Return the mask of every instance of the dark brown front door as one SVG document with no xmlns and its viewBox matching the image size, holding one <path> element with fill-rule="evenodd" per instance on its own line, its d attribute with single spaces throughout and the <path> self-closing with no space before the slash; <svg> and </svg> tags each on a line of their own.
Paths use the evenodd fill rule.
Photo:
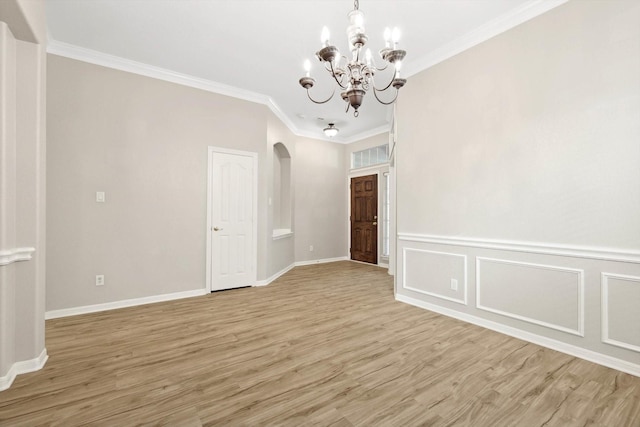
<svg viewBox="0 0 640 427">
<path fill-rule="evenodd" d="M 377 264 L 377 204 L 377 175 L 371 175 L 367 176 L 351 178 L 351 259 L 359 261 Z"/>
</svg>

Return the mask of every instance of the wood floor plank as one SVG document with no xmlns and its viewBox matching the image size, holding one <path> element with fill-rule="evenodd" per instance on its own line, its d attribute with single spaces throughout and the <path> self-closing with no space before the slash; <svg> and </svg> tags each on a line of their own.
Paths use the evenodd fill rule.
<svg viewBox="0 0 640 427">
<path fill-rule="evenodd" d="M 266 287 L 246 288 L 187 299 L 46 321 L 46 342 L 50 359 L 43 370 L 19 376 L 9 390 L 0 393 L 0 426 L 197 426 L 415 426 L 546 426 L 640 426 L 640 379 L 470 324 L 394 301 L 392 278 L 381 268 L 350 262 L 297 267 Z"/>
</svg>

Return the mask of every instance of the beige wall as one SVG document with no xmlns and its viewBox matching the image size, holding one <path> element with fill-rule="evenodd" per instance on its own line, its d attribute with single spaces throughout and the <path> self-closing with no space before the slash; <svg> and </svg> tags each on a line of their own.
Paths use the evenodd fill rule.
<svg viewBox="0 0 640 427">
<path fill-rule="evenodd" d="M 45 204 L 45 58 L 44 47 L 38 44 L 46 33 L 43 3 L 38 1 L 4 1 L 0 6 L 0 234 L 0 391 L 10 386 L 16 374 L 39 369 L 46 361 L 44 334 Z"/>
<path fill-rule="evenodd" d="M 309 207 L 326 202 L 323 221 L 331 231 L 339 229 L 344 221 L 344 204 L 330 199 L 335 194 L 344 194 L 344 146 L 294 136 L 265 106 L 49 54 L 48 61 L 49 144 L 48 159 L 48 233 L 47 312 L 197 290 L 205 288 L 207 145 L 258 153 L 258 283 L 267 282 L 298 261 L 295 245 L 299 237 L 314 233 L 317 228 L 311 221 L 297 222 L 307 214 L 316 215 Z M 281 142 L 291 154 L 292 185 L 290 190 L 293 236 L 273 239 L 273 206 L 268 203 L 274 196 L 273 146 Z M 317 234 L 319 251 L 313 259 L 345 256 L 344 233 L 330 234 L 326 230 Z M 323 195 L 311 201 L 296 197 L 297 179 L 306 179 L 305 193 Z M 106 203 L 95 203 L 96 191 L 105 191 Z M 96 274 L 105 274 L 105 286 L 95 287 Z M 315 147 L 312 151 L 296 149 L 303 143 Z M 306 178 L 312 170 L 315 177 Z"/>
<path fill-rule="evenodd" d="M 267 111 L 264 106 L 162 81 L 55 56 L 49 54 L 48 81 L 49 125 L 48 175 L 48 234 L 47 311 L 205 288 L 207 147 L 212 146 L 257 152 L 260 187 L 267 179 L 265 132 Z M 259 246 L 258 279 L 266 275 L 264 239 L 266 223 L 265 210 L 259 208 L 258 226 Z M 266 206 L 266 192 L 259 188 L 258 206 Z M 105 274 L 105 286 L 95 287 L 96 274 Z M 96 203 L 96 191 L 106 192 L 106 203 Z"/>
<path fill-rule="evenodd" d="M 293 175 L 297 167 L 298 158 L 295 154 L 296 138 L 273 113 L 269 112 L 266 135 L 267 141 L 267 157 L 270 168 L 265 190 L 268 195 L 267 205 L 265 209 L 268 214 L 266 243 L 267 249 L 267 273 L 266 278 L 272 278 L 293 265 L 295 260 L 294 250 L 295 240 L 295 221 L 291 225 L 294 234 L 281 238 L 274 239 L 273 230 L 280 227 L 274 223 L 274 214 L 277 210 L 274 205 L 277 191 L 276 187 L 281 183 L 274 176 L 274 144 L 281 143 L 286 148 L 291 158 L 289 162 L 290 178 L 289 193 L 291 201 L 289 211 L 290 218 L 294 218 L 296 208 L 296 198 L 293 189 Z M 272 204 L 268 203 L 269 198 Z"/>
<path fill-rule="evenodd" d="M 345 145 L 299 137 L 296 144 L 295 189 L 296 198 L 295 227 L 295 260 L 299 262 L 347 257 L 347 230 L 345 226 L 345 220 L 348 216 L 346 203 L 347 185 L 345 162 Z M 313 245 L 313 251 L 308 250 Z"/>
<path fill-rule="evenodd" d="M 640 372 L 640 348 L 635 350 L 603 342 L 604 305 L 622 301 L 621 293 L 638 303 L 640 265 L 640 8 L 638 1 L 572 1 L 410 78 L 398 106 L 397 176 L 399 252 L 399 298 L 489 321 L 623 360 Z M 607 308 L 616 315 L 609 328 L 628 328 L 640 321 L 636 310 L 624 304 Z M 623 286 L 615 282 L 608 304 L 602 276 L 603 272 L 633 277 Z M 450 279 L 459 280 L 459 290 L 451 290 Z M 503 242 L 500 250 L 487 249 L 498 241 Z M 425 270 L 422 266 L 430 263 L 442 267 Z M 611 335 L 627 337 L 623 332 L 612 330 Z M 580 322 L 585 327 L 580 337 Z"/>
</svg>

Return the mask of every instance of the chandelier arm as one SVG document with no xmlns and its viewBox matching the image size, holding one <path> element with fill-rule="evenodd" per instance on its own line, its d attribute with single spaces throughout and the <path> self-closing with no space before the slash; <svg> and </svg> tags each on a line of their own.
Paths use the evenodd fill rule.
<svg viewBox="0 0 640 427">
<path fill-rule="evenodd" d="M 373 86 L 374 90 L 381 92 L 383 92 L 390 88 L 394 81 L 396 77 L 396 73 L 395 72 L 393 77 L 387 85 L 387 86 L 382 89 L 377 88 L 375 85 L 375 80 L 374 82 L 372 86 Z"/>
<path fill-rule="evenodd" d="M 342 89 L 346 90 L 348 86 L 343 85 L 340 80 L 336 77 L 336 74 L 332 62 L 330 62 L 330 71 L 332 76 L 337 83 L 340 87 Z M 335 90 L 334 88 L 334 92 L 335 94 Z"/>
<path fill-rule="evenodd" d="M 379 98 L 377 94 L 378 90 L 377 90 L 374 85 L 373 90 L 373 92 L 375 97 L 378 101 L 379 102 L 384 105 L 389 105 L 393 104 L 396 100 L 398 96 L 399 92 L 400 91 L 396 89 L 396 93 L 393 99 L 389 102 L 385 102 Z"/>
<path fill-rule="evenodd" d="M 332 99 L 335 94 L 335 88 L 329 98 L 323 101 L 317 101 L 312 98 L 310 94 L 310 92 L 307 88 L 307 95 L 310 100 L 316 104 L 322 104 L 326 103 Z"/>
<path fill-rule="evenodd" d="M 389 64 L 387 64 L 382 68 L 378 68 L 375 63 L 376 62 L 372 61 L 373 63 L 373 68 L 377 71 L 384 71 L 388 68 Z"/>
</svg>

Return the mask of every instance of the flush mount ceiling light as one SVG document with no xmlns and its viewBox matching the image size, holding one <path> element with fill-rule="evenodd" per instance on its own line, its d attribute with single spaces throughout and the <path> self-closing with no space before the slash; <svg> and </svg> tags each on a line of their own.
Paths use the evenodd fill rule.
<svg viewBox="0 0 640 427">
<path fill-rule="evenodd" d="M 359 0 L 354 0 L 354 10 L 348 14 L 349 24 L 347 28 L 347 33 L 352 59 L 340 54 L 339 49 L 329 42 L 329 31 L 325 25 L 321 35 L 322 47 L 315 55 L 334 79 L 341 90 L 341 97 L 347 103 L 346 112 L 352 106 L 355 118 L 359 115 L 358 108 L 362 105 L 363 98 L 369 89 L 373 89 L 374 96 L 382 104 L 389 105 L 395 102 L 399 91 L 406 83 L 406 79 L 399 78 L 402 61 L 406 54 L 404 50 L 396 49 L 401 34 L 397 28 L 391 30 L 387 28 L 384 33 L 385 47 L 378 53 L 386 63 L 383 68 L 378 68 L 374 62 L 370 48 L 366 50 L 363 56 L 363 48 L 369 38 L 365 35 L 364 20 L 364 13 L 359 10 Z M 317 104 L 323 104 L 332 99 L 335 93 L 335 87 L 330 97 L 323 101 L 317 101 L 311 97 L 309 90 L 314 86 L 316 80 L 310 77 L 311 62 L 306 60 L 304 66 L 307 75 L 299 80 L 300 85 L 307 90 L 307 94 L 310 100 Z M 391 65 L 394 70 L 393 75 L 387 85 L 380 88 L 375 85 L 374 74 L 385 70 Z M 393 100 L 385 101 L 379 98 L 378 94 L 386 91 L 392 87 L 396 90 Z"/>
<path fill-rule="evenodd" d="M 329 123 L 329 125 L 328 127 L 323 129 L 324 134 L 328 137 L 334 137 L 339 131 L 339 129 L 335 127 L 334 123 Z"/>
</svg>

